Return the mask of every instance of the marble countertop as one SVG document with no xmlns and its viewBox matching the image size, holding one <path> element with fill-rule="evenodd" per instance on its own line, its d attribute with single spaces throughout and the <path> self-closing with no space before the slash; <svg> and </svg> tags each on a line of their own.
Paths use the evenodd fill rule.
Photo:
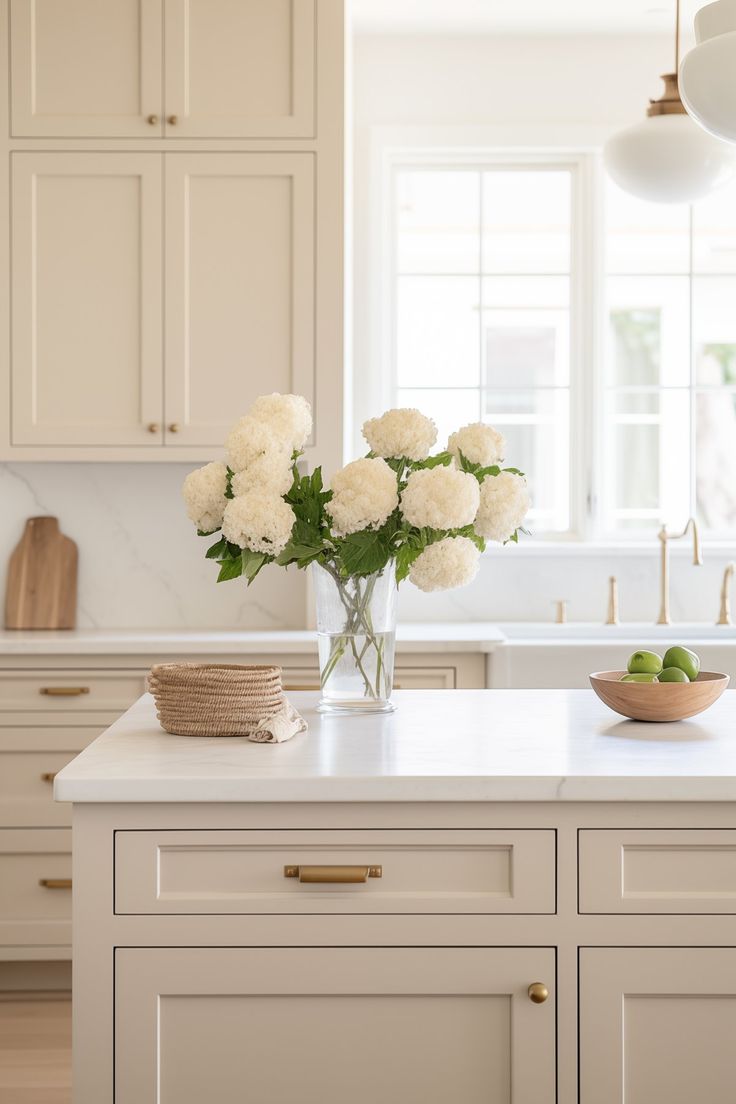
<svg viewBox="0 0 736 1104">
<path fill-rule="evenodd" d="M 245 654 L 271 652 L 276 653 L 303 654 L 315 652 L 316 632 L 311 630 L 236 631 L 220 630 L 79 629 L 66 631 L 60 630 L 25 631 L 0 630 L 0 655 L 75 655 L 154 655 L 162 653 L 181 655 L 192 654 Z M 505 641 L 505 635 L 494 625 L 486 622 L 456 623 L 401 623 L 397 630 L 397 647 L 398 651 L 431 652 L 461 651 L 484 652 Z"/>
<path fill-rule="evenodd" d="M 588 690 L 397 691 L 397 711 L 387 716 L 340 717 L 317 714 L 317 693 L 298 692 L 289 697 L 308 721 L 309 731 L 282 745 L 264 745 L 237 738 L 197 739 L 167 735 L 159 728 L 151 696 L 145 696 L 56 776 L 54 791 L 56 799 L 79 802 L 235 802 L 600 801 L 736 801 L 736 690 L 727 691 L 713 707 L 696 719 L 667 725 L 625 721 L 610 711 Z"/>
</svg>

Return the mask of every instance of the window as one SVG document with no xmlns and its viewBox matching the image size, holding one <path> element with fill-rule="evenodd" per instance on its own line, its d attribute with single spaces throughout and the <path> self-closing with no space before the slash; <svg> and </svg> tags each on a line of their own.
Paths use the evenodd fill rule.
<svg viewBox="0 0 736 1104">
<path fill-rule="evenodd" d="M 534 506 L 528 522 L 537 536 L 606 539 L 648 538 L 662 519 L 675 526 L 694 513 L 709 536 L 732 540 L 736 532 L 736 184 L 693 207 L 644 204 L 607 182 L 594 155 L 527 156 L 514 161 L 485 155 L 466 160 L 423 153 L 412 158 L 396 155 L 391 162 L 389 280 L 385 282 L 387 396 L 392 404 L 418 407 L 437 421 L 440 445 L 454 427 L 479 419 L 496 425 L 507 436 L 509 460 L 527 472 Z"/>
</svg>

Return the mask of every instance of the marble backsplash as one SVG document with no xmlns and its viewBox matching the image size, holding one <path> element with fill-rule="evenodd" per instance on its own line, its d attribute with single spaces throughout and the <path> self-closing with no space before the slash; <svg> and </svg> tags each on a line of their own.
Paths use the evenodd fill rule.
<svg viewBox="0 0 736 1104">
<path fill-rule="evenodd" d="M 277 629 L 306 627 L 308 603 L 306 577 L 295 570 L 266 569 L 249 590 L 238 582 L 215 585 L 216 567 L 204 559 L 205 541 L 197 538 L 185 515 L 180 492 L 182 480 L 193 465 L 59 463 L 0 464 L 0 497 L 4 523 L 0 532 L 0 585 L 4 594 L 5 565 L 29 515 L 53 514 L 59 517 L 62 529 L 79 544 L 79 626 L 107 628 L 214 628 Z M 555 599 L 569 599 L 569 620 L 603 621 L 606 610 L 608 575 L 618 576 L 622 621 L 654 621 L 658 608 L 658 542 L 653 531 L 650 548 L 585 552 L 527 547 L 496 549 L 483 559 L 477 580 L 469 588 L 426 596 L 407 584 L 401 589 L 400 616 L 403 621 L 553 620 Z M 734 552 L 705 546 L 705 566 L 696 569 L 691 565 L 688 549 L 683 542 L 673 546 L 671 600 L 673 620 L 715 622 L 722 571 Z"/>
</svg>

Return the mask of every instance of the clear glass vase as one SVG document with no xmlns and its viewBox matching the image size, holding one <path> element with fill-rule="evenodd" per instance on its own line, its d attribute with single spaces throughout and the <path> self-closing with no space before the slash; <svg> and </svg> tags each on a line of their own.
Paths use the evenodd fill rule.
<svg viewBox="0 0 736 1104">
<path fill-rule="evenodd" d="M 322 697 L 318 708 L 323 712 L 346 713 L 389 712 L 394 708 L 390 700 L 393 685 L 397 592 L 395 564 L 391 561 L 383 570 L 365 577 L 341 578 L 332 566 L 313 565 L 313 574 L 316 602 L 320 673 Z"/>
</svg>

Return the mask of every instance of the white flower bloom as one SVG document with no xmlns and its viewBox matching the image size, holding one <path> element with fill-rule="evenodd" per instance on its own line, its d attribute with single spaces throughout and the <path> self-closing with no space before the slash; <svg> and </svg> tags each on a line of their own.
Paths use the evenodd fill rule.
<svg viewBox="0 0 736 1104">
<path fill-rule="evenodd" d="M 350 463 L 334 474 L 331 480 L 332 498 L 324 507 L 333 520 L 333 532 L 338 536 L 344 536 L 361 530 L 379 528 L 388 518 L 398 504 L 397 482 L 396 474 L 382 458 L 363 458 Z"/>
<path fill-rule="evenodd" d="M 411 473 L 401 497 L 401 512 L 409 524 L 419 528 L 454 529 L 472 523 L 478 510 L 480 497 L 478 481 L 474 476 L 451 467 L 439 466 L 429 469 L 420 469 Z"/>
<path fill-rule="evenodd" d="M 530 498 L 525 478 L 510 472 L 502 472 L 497 476 L 487 476 L 482 482 L 480 492 L 480 505 L 474 524 L 477 533 L 485 538 L 502 543 L 510 538 L 516 529 L 521 525 L 530 506 Z"/>
<path fill-rule="evenodd" d="M 363 426 L 362 433 L 372 452 L 381 457 L 392 458 L 405 457 L 412 460 L 424 460 L 437 440 L 437 429 L 435 423 L 416 409 L 410 408 L 391 409 L 379 417 L 366 421 Z"/>
<path fill-rule="evenodd" d="M 184 481 L 182 492 L 189 519 L 194 522 L 199 530 L 210 533 L 221 526 L 223 514 L 227 501 L 225 497 L 226 483 L 226 464 L 219 462 L 213 462 L 188 474 Z"/>
<path fill-rule="evenodd" d="M 506 448 L 506 441 L 502 434 L 489 425 L 477 422 L 465 426 L 452 434 L 448 441 L 447 450 L 453 454 L 458 459 L 461 452 L 468 461 L 486 467 L 503 461 Z"/>
<path fill-rule="evenodd" d="M 244 415 L 234 426 L 226 439 L 225 446 L 229 465 L 233 471 L 240 471 L 257 463 L 262 463 L 268 467 L 288 468 L 291 462 L 291 444 L 275 434 L 269 425 L 250 415 Z"/>
<path fill-rule="evenodd" d="M 255 461 L 233 476 L 231 486 L 235 496 L 243 495 L 255 490 L 279 496 L 285 495 L 292 486 L 293 474 L 291 467 L 286 467 L 282 463 L 273 461 L 267 456 Z"/>
<path fill-rule="evenodd" d="M 474 579 L 478 571 L 480 551 L 468 537 L 448 537 L 428 546 L 411 565 L 409 577 L 410 581 L 421 590 L 427 592 L 456 588 L 466 585 Z"/>
<path fill-rule="evenodd" d="M 275 435 L 287 441 L 292 450 L 302 451 L 312 431 L 312 417 L 310 405 L 304 397 L 298 395 L 273 393 L 261 396 L 254 401 L 249 412 L 251 416 L 269 427 Z"/>
<path fill-rule="evenodd" d="M 222 523 L 222 532 L 226 539 L 240 547 L 277 556 L 288 543 L 295 520 L 295 515 L 290 505 L 277 495 L 255 490 L 229 500 L 225 508 Z"/>
</svg>

